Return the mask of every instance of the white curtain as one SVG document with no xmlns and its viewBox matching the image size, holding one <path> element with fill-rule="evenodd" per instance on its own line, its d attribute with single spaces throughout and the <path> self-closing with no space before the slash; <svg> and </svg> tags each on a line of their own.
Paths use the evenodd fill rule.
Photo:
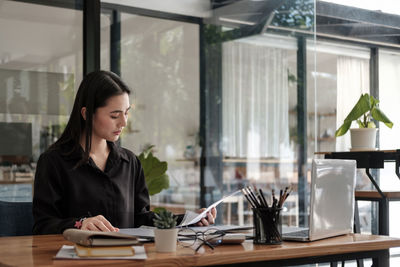
<svg viewBox="0 0 400 267">
<path fill-rule="evenodd" d="M 238 40 L 224 43 L 222 64 L 223 74 L 222 79 L 223 97 L 222 101 L 223 111 L 223 150 L 225 156 L 234 157 L 281 157 L 283 153 L 289 149 L 288 88 L 288 67 L 287 50 L 278 48 L 269 47 L 256 43 L 242 42 Z"/>
<path fill-rule="evenodd" d="M 394 124 L 392 128 L 388 128 L 382 123 L 380 123 L 379 135 L 380 149 L 386 150 L 399 149 L 400 147 L 400 119 L 399 115 L 400 91 L 399 89 L 400 85 L 400 55 L 397 51 L 393 52 L 389 50 L 380 49 L 379 56 L 379 98 L 380 102 L 379 104 L 380 108 Z M 385 178 L 380 180 L 380 185 L 383 190 L 400 190 L 400 184 L 394 170 L 394 163 L 385 163 L 385 168 L 380 171 L 380 175 Z M 396 230 L 397 236 L 400 236 L 400 229 Z M 390 217 L 391 222 L 392 224 L 392 213 Z M 397 217 L 400 219 L 400 213 Z M 390 233 L 392 234 L 392 227 Z"/>
<path fill-rule="evenodd" d="M 338 56 L 337 63 L 337 105 L 336 130 L 343 124 L 344 120 L 358 100 L 362 93 L 369 93 L 369 60 L 367 59 L 344 56 Z M 348 132 L 343 136 L 336 138 L 336 151 L 348 151 L 351 146 L 350 137 L 350 133 Z M 355 121 L 351 127 L 358 127 Z"/>
</svg>

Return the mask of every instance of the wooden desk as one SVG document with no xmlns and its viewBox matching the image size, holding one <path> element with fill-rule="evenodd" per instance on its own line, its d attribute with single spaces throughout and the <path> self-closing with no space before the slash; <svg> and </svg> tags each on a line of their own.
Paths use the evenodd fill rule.
<svg viewBox="0 0 400 267">
<path fill-rule="evenodd" d="M 153 243 L 145 244 L 146 251 L 148 259 L 144 261 L 114 260 L 52 260 L 63 244 L 72 245 L 60 235 L 29 236 L 15 237 L 0 237 L 0 266 L 86 266 L 90 265 L 103 266 L 107 265 L 130 266 L 191 266 L 224 265 L 234 264 L 238 266 L 248 266 L 250 262 L 257 263 L 263 266 L 282 266 L 322 262 L 339 261 L 360 258 L 372 258 L 378 266 L 389 266 L 389 248 L 400 246 L 400 239 L 384 236 L 379 236 L 355 234 L 351 234 L 308 243 L 292 242 L 285 242 L 281 245 L 270 246 L 266 245 L 255 245 L 250 241 L 237 245 L 223 245 L 216 247 L 214 251 L 207 248 L 201 253 L 195 254 L 191 248 L 179 248 L 176 253 L 156 253 Z"/>
</svg>

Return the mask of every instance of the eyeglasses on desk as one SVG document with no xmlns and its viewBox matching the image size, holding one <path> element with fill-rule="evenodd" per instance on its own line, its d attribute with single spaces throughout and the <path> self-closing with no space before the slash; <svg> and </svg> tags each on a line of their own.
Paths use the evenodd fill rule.
<svg viewBox="0 0 400 267">
<path fill-rule="evenodd" d="M 183 228 L 178 231 L 178 244 L 183 247 L 193 247 L 196 253 L 203 245 L 206 245 L 212 249 L 214 249 L 217 245 L 221 244 L 225 232 L 215 228 L 211 228 L 204 231 L 196 231 L 192 229 L 188 228 Z"/>
</svg>

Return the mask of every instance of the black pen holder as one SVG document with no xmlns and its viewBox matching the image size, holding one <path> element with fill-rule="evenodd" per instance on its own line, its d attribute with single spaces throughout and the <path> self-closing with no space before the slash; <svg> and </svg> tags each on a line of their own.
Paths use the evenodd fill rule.
<svg viewBox="0 0 400 267">
<path fill-rule="evenodd" d="M 253 243 L 258 244 L 269 244 L 273 245 L 282 243 L 282 227 L 281 212 L 282 208 L 277 208 L 272 207 L 268 208 L 253 208 L 254 236 Z"/>
</svg>

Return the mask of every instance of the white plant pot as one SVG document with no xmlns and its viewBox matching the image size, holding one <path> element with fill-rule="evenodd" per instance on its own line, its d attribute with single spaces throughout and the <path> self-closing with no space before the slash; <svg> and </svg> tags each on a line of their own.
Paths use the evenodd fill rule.
<svg viewBox="0 0 400 267">
<path fill-rule="evenodd" d="M 177 241 L 177 235 L 178 231 L 177 227 L 172 229 L 154 229 L 155 243 L 157 253 L 158 252 L 174 252 L 176 251 Z"/>
<path fill-rule="evenodd" d="M 376 134 L 378 129 L 376 128 L 352 128 L 351 130 L 350 128 L 351 138 L 351 143 L 352 147 L 351 150 L 375 150 L 376 148 Z"/>
</svg>

